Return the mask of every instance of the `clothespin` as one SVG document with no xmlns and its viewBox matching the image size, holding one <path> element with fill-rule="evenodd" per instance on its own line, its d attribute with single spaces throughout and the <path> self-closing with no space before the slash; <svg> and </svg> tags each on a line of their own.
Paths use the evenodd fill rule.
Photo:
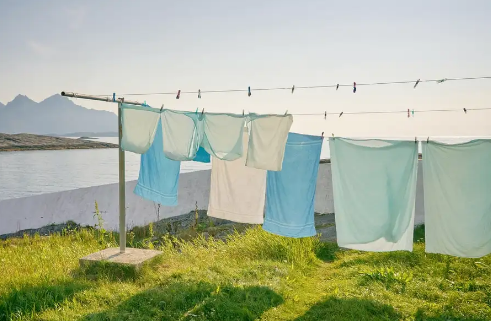
<svg viewBox="0 0 491 321">
<path fill-rule="evenodd" d="M 353 85 L 353 93 L 356 93 L 356 82 L 354 82 Z"/>
<path fill-rule="evenodd" d="M 203 108 L 201 113 L 202 117 L 204 113 L 204 108 Z"/>
<path fill-rule="evenodd" d="M 332 137 L 334 140 L 335 136 L 334 133 L 332 133 Z"/>
<path fill-rule="evenodd" d="M 448 79 L 446 78 L 440 80 L 438 80 L 437 83 L 442 83 Z"/>
<path fill-rule="evenodd" d="M 339 86 L 339 84 L 336 85 L 336 90 L 338 90 Z"/>
<path fill-rule="evenodd" d="M 321 133 L 321 137 L 323 140 L 324 136 L 324 132 Z"/>
<path fill-rule="evenodd" d="M 427 143 L 429 143 L 429 136 L 427 139 Z"/>
<path fill-rule="evenodd" d="M 420 81 L 420 79 L 418 79 L 415 84 L 413 88 L 415 89 L 419 83 Z"/>
<path fill-rule="evenodd" d="M 287 115 L 288 111 L 289 110 L 286 110 L 285 115 Z"/>
<path fill-rule="evenodd" d="M 410 109 L 408 109 L 407 112 L 407 117 L 410 118 Z"/>
<path fill-rule="evenodd" d="M 178 92 L 176 98 L 176 99 L 180 99 L 180 96 L 181 90 L 178 90 Z"/>
<path fill-rule="evenodd" d="M 198 98 L 201 99 L 201 91 L 199 88 L 198 93 Z"/>
<path fill-rule="evenodd" d="M 295 89 L 295 85 L 293 85 L 291 91 L 292 95 Z"/>
<path fill-rule="evenodd" d="M 245 114 L 244 111 L 243 109 L 242 116 L 246 115 Z"/>
<path fill-rule="evenodd" d="M 161 113 L 164 107 L 164 104 L 163 103 L 160 109 L 160 111 Z"/>
<path fill-rule="evenodd" d="M 341 112 L 339 115 L 340 118 L 342 116 L 344 112 Z"/>
<path fill-rule="evenodd" d="M 417 143 L 417 137 L 415 137 L 415 143 Z"/>
<path fill-rule="evenodd" d="M 324 118 L 326 121 L 327 117 L 327 112 L 325 111 Z"/>
<path fill-rule="evenodd" d="M 146 107 L 149 105 L 146 104 L 146 100 L 145 100 L 142 105 L 142 106 Z"/>
<path fill-rule="evenodd" d="M 251 94 L 251 89 L 249 85 L 248 90 L 248 95 L 250 98 Z"/>
<path fill-rule="evenodd" d="M 467 113 L 467 109 L 465 108 L 463 108 L 464 113 Z"/>
<path fill-rule="evenodd" d="M 115 99 L 116 95 L 117 94 L 113 93 L 113 102 L 117 101 L 116 100 L 116 97 Z"/>
<path fill-rule="evenodd" d="M 414 117 L 414 109 L 412 109 L 411 114 L 412 112 L 412 117 Z"/>
</svg>

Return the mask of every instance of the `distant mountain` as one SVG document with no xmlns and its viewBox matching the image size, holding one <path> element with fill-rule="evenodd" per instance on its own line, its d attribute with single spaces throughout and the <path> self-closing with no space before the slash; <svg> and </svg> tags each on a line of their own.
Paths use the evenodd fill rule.
<svg viewBox="0 0 491 321">
<path fill-rule="evenodd" d="M 19 95 L 13 100 L 3 107 L 0 106 L 0 132 L 10 134 L 21 133 L 62 135 L 67 133 L 82 132 L 117 132 L 117 117 L 114 113 L 90 109 L 77 105 L 67 98 L 57 94 L 37 103 L 23 95 Z"/>
<path fill-rule="evenodd" d="M 5 105 L 3 105 L 0 101 L 0 109 L 3 107 L 5 107 Z"/>
</svg>

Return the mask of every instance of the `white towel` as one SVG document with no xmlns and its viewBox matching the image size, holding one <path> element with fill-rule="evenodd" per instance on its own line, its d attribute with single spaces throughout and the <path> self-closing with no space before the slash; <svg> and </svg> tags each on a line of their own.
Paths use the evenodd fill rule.
<svg viewBox="0 0 491 321">
<path fill-rule="evenodd" d="M 281 171 L 288 134 L 293 122 L 293 115 L 264 115 L 250 114 L 251 124 L 250 122 L 251 131 L 247 156 L 246 166 L 273 171 Z"/>
<path fill-rule="evenodd" d="M 211 184 L 210 189 L 210 195 L 208 211 L 208 216 L 242 223 L 257 224 L 262 224 L 264 217 L 264 209 L 266 186 L 266 177 L 267 171 L 244 166 L 247 152 L 248 135 L 246 130 L 243 135 L 244 154 L 241 158 L 231 161 L 224 161 L 212 156 Z"/>
<path fill-rule="evenodd" d="M 160 111 L 154 108 L 121 104 L 120 105 L 122 115 L 122 136 L 121 147 L 123 150 L 133 152 L 139 154 L 144 154 L 149 149 L 153 142 L 160 116 Z"/>
</svg>

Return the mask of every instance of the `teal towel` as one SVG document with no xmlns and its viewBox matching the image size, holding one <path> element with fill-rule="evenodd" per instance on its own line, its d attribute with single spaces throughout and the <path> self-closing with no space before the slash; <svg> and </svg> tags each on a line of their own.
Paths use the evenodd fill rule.
<svg viewBox="0 0 491 321">
<path fill-rule="evenodd" d="M 462 257 L 481 257 L 491 253 L 491 140 L 477 140 L 466 143 L 449 145 L 430 141 L 422 143 L 423 151 L 423 162 L 426 252 L 447 254 Z"/>
<path fill-rule="evenodd" d="M 332 175 L 336 228 L 338 245 L 347 248 L 371 251 L 412 250 L 413 233 L 418 157 L 418 144 L 413 141 L 353 140 L 338 138 L 330 138 L 330 146 Z"/>
</svg>

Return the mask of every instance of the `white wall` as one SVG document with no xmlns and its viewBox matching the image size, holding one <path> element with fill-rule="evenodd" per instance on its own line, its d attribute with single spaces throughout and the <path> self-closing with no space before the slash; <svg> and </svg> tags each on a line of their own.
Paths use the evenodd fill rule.
<svg viewBox="0 0 491 321">
<path fill-rule="evenodd" d="M 103 217 L 105 229 L 117 230 L 119 226 L 118 191 L 118 183 L 99 186 L 8 200 L 0 201 L 0 235 L 26 229 L 37 228 L 54 223 L 61 223 L 71 220 L 82 225 L 95 225 L 98 221 L 94 216 L 96 200 Z M 210 180 L 210 170 L 209 170 L 181 174 L 179 179 L 178 206 L 174 207 L 161 207 L 158 215 L 158 206 L 154 203 L 143 199 L 132 193 L 137 181 L 126 182 L 127 227 L 141 226 L 160 219 L 188 213 L 195 209 L 196 201 L 199 209 L 207 209 L 209 196 Z M 331 168 L 330 164 L 320 164 L 315 201 L 315 211 L 321 213 L 334 213 Z M 422 168 L 420 163 L 418 174 L 418 181 L 416 203 L 416 214 L 415 223 L 420 224 L 424 222 L 423 211 L 423 197 Z"/>
</svg>

